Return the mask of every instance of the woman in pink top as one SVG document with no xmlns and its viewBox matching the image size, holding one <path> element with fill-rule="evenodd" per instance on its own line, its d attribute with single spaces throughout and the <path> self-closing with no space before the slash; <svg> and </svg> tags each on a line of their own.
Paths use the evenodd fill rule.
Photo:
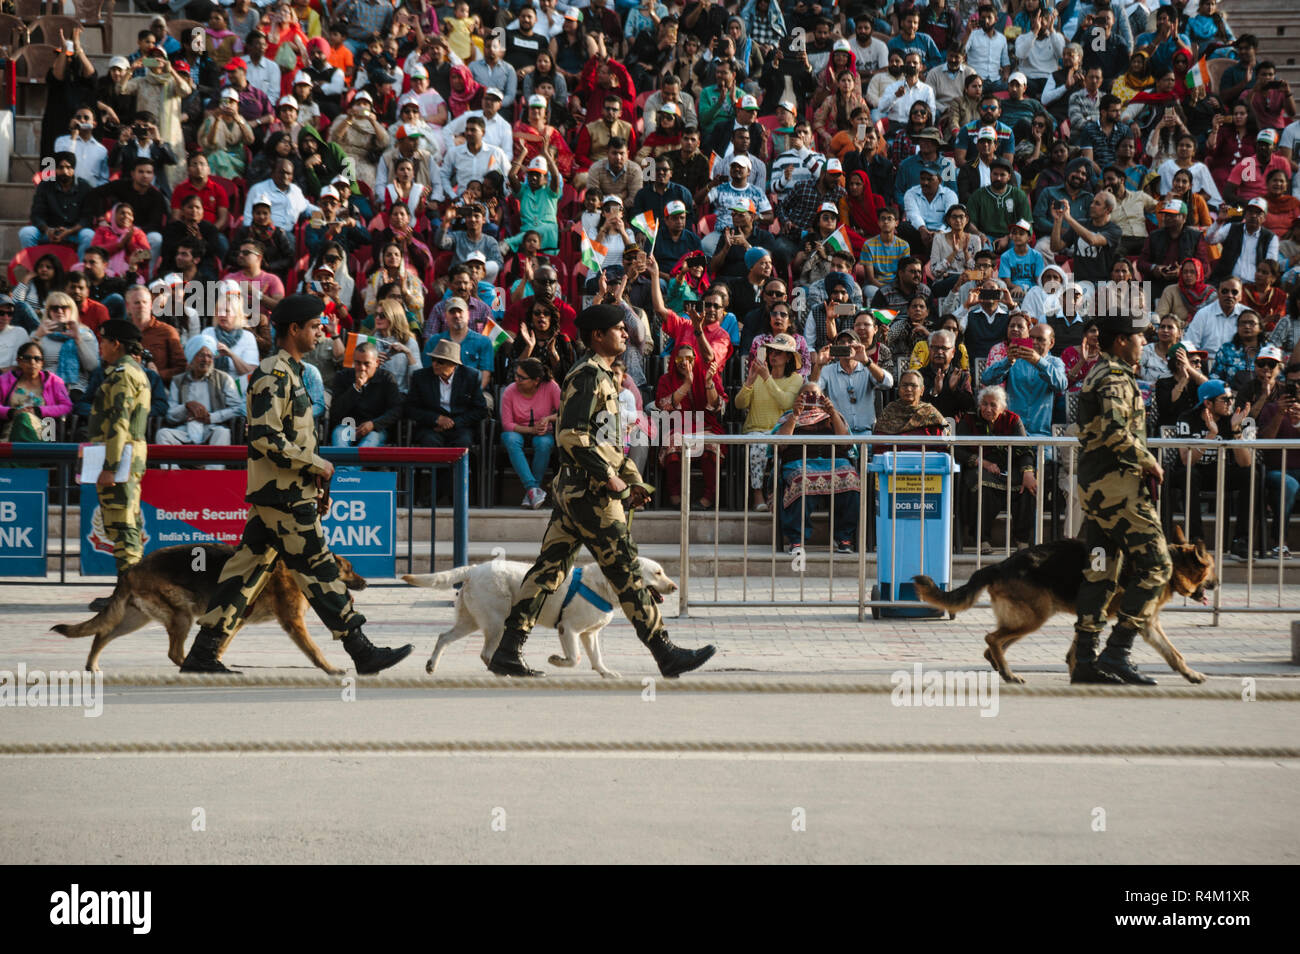
<svg viewBox="0 0 1300 954">
<path fill-rule="evenodd" d="M 546 494 L 541 485 L 555 444 L 554 429 L 561 400 L 560 389 L 540 360 L 525 358 L 514 363 L 514 382 L 503 391 L 501 404 L 502 442 L 505 446 L 513 468 L 525 486 L 525 495 L 521 506 L 536 510 L 546 501 Z M 525 447 L 530 442 L 533 452 L 531 467 L 525 453 Z"/>
</svg>

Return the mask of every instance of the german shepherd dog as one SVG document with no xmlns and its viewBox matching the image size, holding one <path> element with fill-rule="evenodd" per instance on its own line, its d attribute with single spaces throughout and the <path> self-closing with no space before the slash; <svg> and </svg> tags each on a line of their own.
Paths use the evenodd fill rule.
<svg viewBox="0 0 1300 954">
<path fill-rule="evenodd" d="M 195 545 L 172 546 L 155 551 L 120 575 L 107 607 L 91 619 L 77 625 L 58 624 L 52 630 L 70 638 L 95 636 L 86 664 L 86 670 L 99 671 L 98 658 L 109 642 L 155 621 L 165 626 L 169 639 L 168 658 L 179 667 L 185 659 L 185 642 L 193 621 L 206 612 L 225 565 L 235 551 L 231 546 L 212 543 L 198 545 L 203 551 L 202 569 L 194 569 Z M 308 603 L 293 574 L 277 559 L 266 584 L 245 617 L 246 624 L 275 619 L 313 664 L 333 676 L 345 672 L 330 665 L 310 636 L 303 622 Z M 342 580 L 349 590 L 363 590 L 367 585 L 345 557 L 335 556 Z M 233 632 L 221 649 L 223 654 Z"/>
<path fill-rule="evenodd" d="M 923 575 L 912 578 L 919 599 L 935 607 L 958 613 L 971 607 L 984 589 L 988 590 L 998 627 L 984 637 L 988 647 L 983 655 L 1007 683 L 1025 683 L 1025 679 L 1012 672 L 1006 659 L 1006 650 L 1020 638 L 1035 631 L 1056 613 L 1076 613 L 1076 601 L 1090 556 L 1084 542 L 1068 538 L 1019 550 L 1002 562 L 979 569 L 966 584 L 948 592 L 941 591 L 929 577 Z M 1172 574 L 1143 637 L 1174 670 L 1193 683 L 1203 683 L 1207 677 L 1191 668 L 1169 640 L 1160 623 L 1159 611 L 1176 593 L 1207 603 L 1206 593 L 1217 586 L 1213 560 L 1202 542 L 1187 544 L 1180 528 L 1175 527 L 1169 551 L 1173 566 Z M 1115 618 L 1123 591 L 1122 580 L 1107 610 L 1108 618 Z M 1071 673 L 1074 668 L 1075 648 L 1072 641 L 1066 660 Z"/>
</svg>

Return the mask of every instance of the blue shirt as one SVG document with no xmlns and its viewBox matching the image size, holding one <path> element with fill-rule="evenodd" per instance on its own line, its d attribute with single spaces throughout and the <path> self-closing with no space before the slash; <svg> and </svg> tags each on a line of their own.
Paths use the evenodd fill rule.
<svg viewBox="0 0 1300 954">
<path fill-rule="evenodd" d="M 460 345 L 462 361 L 465 367 L 478 371 L 486 371 L 490 373 L 494 370 L 495 359 L 493 346 L 487 337 L 477 332 L 470 330 Z M 430 337 L 423 350 L 423 367 L 431 367 L 431 355 L 438 341 L 449 338 L 449 332 L 441 332 Z"/>
<path fill-rule="evenodd" d="M 903 56 L 910 52 L 914 51 L 921 54 L 926 69 L 937 65 L 945 61 L 944 54 L 939 51 L 934 41 L 929 35 L 918 30 L 914 38 L 909 42 L 899 35 L 892 38 L 886 43 L 889 53 L 896 52 Z"/>
<path fill-rule="evenodd" d="M 1051 419 L 1056 396 L 1066 392 L 1068 384 L 1065 368 L 1061 359 L 1050 355 L 1040 357 L 1037 365 L 1021 358 L 1012 363 L 1009 357 L 986 367 L 981 378 L 981 384 L 1003 384 L 1008 394 L 1008 409 L 1020 416 L 1028 434 L 1046 436 L 1051 434 Z"/>
<path fill-rule="evenodd" d="M 844 418 L 850 432 L 854 434 L 869 433 L 873 431 L 876 415 L 875 389 L 887 389 L 893 387 L 893 377 L 887 369 L 881 382 L 877 383 L 865 364 L 857 364 L 853 372 L 844 372 L 841 362 L 837 361 L 823 368 L 819 381 L 822 390 Z"/>
<path fill-rule="evenodd" d="M 1018 256 L 1013 245 L 1001 254 L 998 276 L 1028 290 L 1038 285 L 1038 278 L 1045 266 L 1045 260 L 1041 253 L 1032 246 L 1027 247 L 1025 256 Z"/>
</svg>

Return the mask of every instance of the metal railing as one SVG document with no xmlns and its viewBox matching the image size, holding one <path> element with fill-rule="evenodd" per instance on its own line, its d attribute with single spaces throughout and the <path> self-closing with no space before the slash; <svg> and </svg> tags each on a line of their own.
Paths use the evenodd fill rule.
<svg viewBox="0 0 1300 954">
<path fill-rule="evenodd" d="M 406 572 L 414 572 L 415 549 L 414 518 L 416 507 L 416 474 L 426 470 L 431 473 L 428 513 L 431 569 L 436 558 L 436 510 L 439 468 L 450 467 L 452 484 L 453 564 L 460 567 L 468 562 L 469 538 L 469 456 L 467 448 L 361 447 L 321 446 L 318 453 L 336 465 L 394 469 L 405 477 L 397 492 L 397 501 L 406 500 Z M 58 583 L 67 582 L 68 541 L 67 532 L 69 499 L 80 492 L 76 469 L 81 445 L 74 443 L 32 443 L 0 443 L 0 461 L 20 462 L 35 468 L 50 466 L 54 472 L 50 492 L 58 497 L 61 544 L 57 553 Z M 200 464 L 223 463 L 243 464 L 247 459 L 247 447 L 236 445 L 150 445 L 147 452 L 147 463 L 179 463 Z M 0 585 L 18 583 L 29 585 L 56 582 L 33 577 L 0 581 Z"/>
<path fill-rule="evenodd" d="M 1016 448 L 1032 448 L 1039 482 L 1034 505 L 1032 544 L 1045 541 L 1045 497 L 1053 497 L 1052 538 L 1074 536 L 1080 525 L 1076 479 L 1079 444 L 1074 436 L 1042 437 L 832 435 L 706 434 L 685 435 L 681 458 L 683 500 L 680 525 L 680 615 L 689 617 L 691 608 L 754 606 L 855 608 L 860 621 L 873 608 L 929 608 L 922 602 L 871 598 L 868 590 L 869 516 L 875 509 L 875 496 L 869 480 L 868 460 L 884 452 L 921 451 L 923 474 L 939 473 L 926 470 L 925 456 L 947 456 L 954 447 L 972 447 L 977 467 L 1006 455 L 1007 533 L 1003 552 L 990 557 L 979 553 L 984 519 L 984 496 L 975 480 L 975 568 L 1010 555 L 1013 513 L 1012 462 Z M 798 599 L 777 597 L 777 561 L 790 561 L 789 555 L 779 552 L 781 476 L 780 448 L 803 446 L 800 462 L 806 474 L 809 444 L 856 454 L 860 497 L 856 525 L 856 551 L 852 558 L 835 553 L 834 481 L 829 500 L 830 550 L 823 597 L 806 598 L 807 559 L 797 568 Z M 763 561 L 750 556 L 749 479 L 739 489 L 742 531 L 740 599 L 724 599 L 720 594 L 721 538 L 722 446 L 747 449 L 758 444 L 770 447 L 772 461 L 770 514 L 756 515 L 769 525 L 768 594 L 750 586 L 750 563 Z M 1284 513 L 1287 453 L 1300 462 L 1300 440 L 1227 441 L 1159 438 L 1147 442 L 1157 456 L 1164 450 L 1216 449 L 1213 541 L 1206 541 L 1220 579 L 1224 562 L 1226 459 L 1235 447 L 1250 450 L 1249 481 L 1246 606 L 1231 606 L 1231 612 L 1300 613 L 1300 606 L 1284 604 L 1284 558 L 1278 558 L 1276 605 L 1253 606 L 1258 451 L 1281 450 L 1283 475 L 1277 501 L 1279 547 L 1284 547 L 1289 514 Z M 719 458 L 713 489 L 713 598 L 693 597 L 691 555 L 701 556 L 691 536 L 691 502 L 691 461 L 712 446 Z M 898 568 L 897 483 L 891 489 L 889 532 L 890 567 Z M 1214 588 L 1212 605 L 1167 606 L 1165 611 L 1210 613 L 1216 626 L 1222 609 L 1222 587 Z M 853 565 L 856 579 L 836 598 L 836 566 Z M 808 528 L 807 495 L 800 499 L 800 534 Z M 919 481 L 920 513 L 925 515 L 926 480 Z M 967 493 L 953 474 L 953 496 Z M 924 554 L 925 518 L 920 523 L 920 552 Z M 748 473 L 748 459 L 729 462 Z M 1201 506 L 1189 493 L 1185 498 L 1188 506 Z M 1163 491 L 1168 489 L 1170 476 L 1167 469 Z"/>
</svg>

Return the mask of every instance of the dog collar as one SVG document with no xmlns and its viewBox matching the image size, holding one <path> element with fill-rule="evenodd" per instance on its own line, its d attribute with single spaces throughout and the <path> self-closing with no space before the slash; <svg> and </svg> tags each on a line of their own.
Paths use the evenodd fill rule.
<svg viewBox="0 0 1300 954">
<path fill-rule="evenodd" d="M 562 604 L 561 611 L 565 610 L 575 596 L 580 595 L 601 612 L 612 612 L 613 606 L 582 582 L 583 569 L 579 567 L 574 570 L 572 580 Z"/>
</svg>

